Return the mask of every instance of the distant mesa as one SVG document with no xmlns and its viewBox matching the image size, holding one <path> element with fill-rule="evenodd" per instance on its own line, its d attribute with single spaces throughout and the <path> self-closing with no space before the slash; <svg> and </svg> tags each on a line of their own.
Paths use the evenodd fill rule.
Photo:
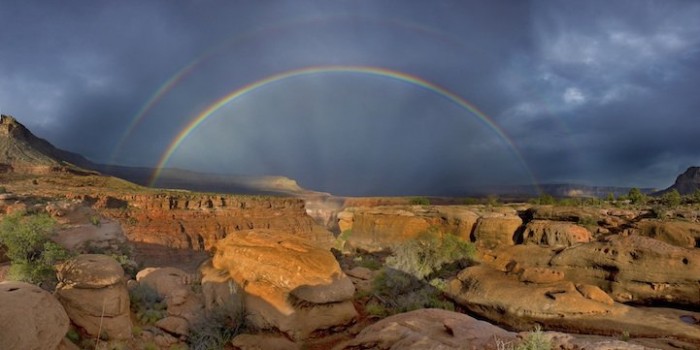
<svg viewBox="0 0 700 350">
<path fill-rule="evenodd" d="M 658 193 L 661 194 L 671 191 L 674 189 L 678 191 L 682 195 L 686 195 L 694 193 L 696 190 L 700 189 L 700 167 L 695 166 L 689 167 L 686 171 L 678 176 L 674 184 L 668 188 Z"/>
</svg>

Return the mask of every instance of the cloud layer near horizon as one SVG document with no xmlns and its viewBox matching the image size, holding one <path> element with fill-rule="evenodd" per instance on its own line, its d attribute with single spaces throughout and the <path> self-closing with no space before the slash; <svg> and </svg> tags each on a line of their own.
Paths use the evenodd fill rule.
<svg viewBox="0 0 700 350">
<path fill-rule="evenodd" d="M 219 98 L 246 85 L 278 73 L 310 66 L 347 65 L 381 67 L 421 77 L 466 99 L 490 117 L 511 139 L 506 141 L 478 117 L 439 94 L 412 84 L 383 77 L 349 73 L 316 74 L 281 80 L 244 95 L 215 112 L 183 141 L 166 165 L 212 172 L 251 175 L 285 175 L 296 179 L 306 187 L 343 194 L 381 194 L 448 193 L 480 185 L 558 182 L 650 187 L 666 187 L 686 167 L 700 164 L 700 127 L 696 115 L 700 108 L 700 4 L 686 1 L 596 1 L 578 2 L 522 1 L 515 2 L 463 1 L 204 1 L 200 2 L 138 1 L 103 2 L 77 1 L 55 3 L 27 1 L 0 4 L 0 112 L 14 115 L 36 133 L 62 148 L 83 154 L 95 161 L 154 166 L 178 134 L 198 113 Z M 187 67 L 191 67 L 132 129 L 134 119 L 165 83 Z"/>
</svg>

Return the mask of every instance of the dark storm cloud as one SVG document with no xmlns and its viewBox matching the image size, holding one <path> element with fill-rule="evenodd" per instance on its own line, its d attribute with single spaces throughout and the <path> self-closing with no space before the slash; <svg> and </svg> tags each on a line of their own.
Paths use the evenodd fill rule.
<svg viewBox="0 0 700 350">
<path fill-rule="evenodd" d="M 245 85 L 283 71 L 318 65 L 357 65 L 382 67 L 420 76 L 462 96 L 485 112 L 508 134 L 539 182 L 563 181 L 613 185 L 666 186 L 684 167 L 700 164 L 696 96 L 700 82 L 700 4 L 684 1 L 493 2 L 489 1 L 191 1 L 48 2 L 20 1 L 0 4 L 0 111 L 13 114 L 38 134 L 61 147 L 87 156 L 96 161 L 154 166 L 175 136 L 197 113 L 217 99 Z M 214 115 L 182 143 L 168 165 L 222 173 L 287 175 L 312 188 L 346 194 L 444 193 L 483 184 L 532 182 L 518 155 L 483 122 L 436 93 L 386 78 L 336 74 L 301 77 L 281 81 L 246 95 Z M 200 63 L 185 75 L 152 108 L 130 135 L 124 136 L 137 113 L 168 79 L 199 58 Z"/>
</svg>

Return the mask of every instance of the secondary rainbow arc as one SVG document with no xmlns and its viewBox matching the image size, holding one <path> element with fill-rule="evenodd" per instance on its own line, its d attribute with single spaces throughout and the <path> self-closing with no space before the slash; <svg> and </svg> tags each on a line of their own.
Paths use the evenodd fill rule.
<svg viewBox="0 0 700 350">
<path fill-rule="evenodd" d="M 272 75 L 239 88 L 218 99 L 198 113 L 175 137 L 161 157 L 149 182 L 149 186 L 154 186 L 163 169 L 176 150 L 187 137 L 191 133 L 209 117 L 223 106 L 244 95 L 278 81 L 295 77 L 327 73 L 353 73 L 384 77 L 411 84 L 437 94 L 468 111 L 491 129 L 510 149 L 524 168 L 534 185 L 538 186 L 535 177 L 518 149 L 504 131 L 489 117 L 474 105 L 458 95 L 436 84 L 414 75 L 381 67 L 334 65 L 332 66 L 315 66 L 296 69 Z"/>
</svg>

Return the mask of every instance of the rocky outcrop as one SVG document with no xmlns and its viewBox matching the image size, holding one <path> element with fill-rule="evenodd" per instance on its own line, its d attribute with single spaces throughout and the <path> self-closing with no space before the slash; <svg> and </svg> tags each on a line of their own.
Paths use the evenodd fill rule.
<svg viewBox="0 0 700 350">
<path fill-rule="evenodd" d="M 490 249 L 500 246 L 515 245 L 515 237 L 518 230 L 522 224 L 522 219 L 515 215 L 506 214 L 504 215 L 495 213 L 479 218 L 474 233 L 474 239 L 478 245 Z"/>
<path fill-rule="evenodd" d="M 576 285 L 569 281 L 536 284 L 520 282 L 517 275 L 511 275 L 483 266 L 474 266 L 464 270 L 454 279 L 450 281 L 447 290 L 448 295 L 461 305 L 487 319 L 501 323 L 517 329 L 531 329 L 537 323 L 548 329 L 581 333 L 608 335 L 627 333 L 634 337 L 665 337 L 669 336 L 693 342 L 700 342 L 700 329 L 695 325 L 684 323 L 680 317 L 685 314 L 700 315 L 693 313 L 668 309 L 651 311 L 631 307 L 621 304 L 611 303 L 594 286 Z"/>
<path fill-rule="evenodd" d="M 369 251 L 379 251 L 393 246 L 406 240 L 414 238 L 430 229 L 436 229 L 454 234 L 468 241 L 479 216 L 468 207 L 458 206 L 443 207 L 433 206 L 407 206 L 380 206 L 368 208 L 360 207 L 347 208 L 337 214 L 338 225 L 341 232 L 347 231 L 351 232 L 347 237 L 348 246 Z"/>
<path fill-rule="evenodd" d="M 71 321 L 82 328 L 89 334 L 93 336 L 105 336 L 110 339 L 126 339 L 131 338 L 131 324 L 129 307 L 130 303 L 123 270 L 117 261 L 107 255 L 86 254 L 77 256 L 59 266 L 57 275 L 59 283 L 56 289 L 56 296 L 64 307 Z"/>
<path fill-rule="evenodd" d="M 56 349 L 63 339 L 69 328 L 70 321 L 63 307 L 50 293 L 34 285 L 21 282 L 0 282 L 0 326 L 0 349 L 22 349 L 33 350 Z"/>
<path fill-rule="evenodd" d="M 536 244 L 554 247 L 566 247 L 581 243 L 591 242 L 592 238 L 592 233 L 585 228 L 569 222 L 538 220 L 533 220 L 527 224 L 523 233 L 523 243 L 528 244 Z"/>
<path fill-rule="evenodd" d="M 674 189 L 678 191 L 682 195 L 693 194 L 696 190 L 700 189 L 700 167 L 689 167 L 686 171 L 678 176 L 676 180 L 672 186 L 660 192 L 659 195 L 673 190 Z"/>
<path fill-rule="evenodd" d="M 700 250 L 677 247 L 655 239 L 635 235 L 627 236 L 614 235 L 603 241 L 579 245 L 565 250 L 553 257 L 550 263 L 552 267 L 564 272 L 569 280 L 596 285 L 609 293 L 616 301 L 649 304 L 659 302 L 693 306 L 700 304 L 700 293 L 698 293 L 698 276 L 700 276 Z"/>
<path fill-rule="evenodd" d="M 513 342 L 516 338 L 516 334 L 502 329 L 489 323 L 477 320 L 464 314 L 440 309 L 421 309 L 388 317 L 362 330 L 353 340 L 336 346 L 333 350 L 370 349 L 442 349 L 446 350 L 451 349 L 497 349 L 497 339 L 506 343 Z"/>
<path fill-rule="evenodd" d="M 357 315 L 351 300 L 354 293 L 354 287 L 348 277 L 342 272 L 338 263 L 329 251 L 319 248 L 308 241 L 289 233 L 271 230 L 249 230 L 229 236 L 217 243 L 212 263 L 213 268 L 227 272 L 236 285 L 241 286 L 244 293 L 244 304 L 249 321 L 260 328 L 276 328 L 294 339 L 304 339 L 314 331 L 344 325 L 352 321 Z"/>
<path fill-rule="evenodd" d="M 194 283 L 195 277 L 179 269 L 170 267 L 163 268 L 147 268 L 138 272 L 136 277 L 137 283 L 151 287 L 166 303 L 166 317 L 158 321 L 155 325 L 173 334 L 184 335 L 188 334 L 191 325 L 198 321 L 203 314 L 204 305 L 201 297 L 192 291 L 191 285 Z"/>
<path fill-rule="evenodd" d="M 691 222 L 681 221 L 667 221 L 645 220 L 635 224 L 634 232 L 640 235 L 660 240 L 669 244 L 686 248 L 696 248 L 700 243 L 700 224 Z"/>
<path fill-rule="evenodd" d="M 147 243 L 182 249 L 209 250 L 221 239 L 242 230 L 259 229 L 283 230 L 303 238 L 319 246 L 328 248 L 332 246 L 333 237 L 331 233 L 316 223 L 306 214 L 303 200 L 297 198 L 191 194 L 172 194 L 104 195 L 95 197 L 81 196 L 107 215 L 120 219 L 126 235 L 130 241 Z"/>
</svg>

